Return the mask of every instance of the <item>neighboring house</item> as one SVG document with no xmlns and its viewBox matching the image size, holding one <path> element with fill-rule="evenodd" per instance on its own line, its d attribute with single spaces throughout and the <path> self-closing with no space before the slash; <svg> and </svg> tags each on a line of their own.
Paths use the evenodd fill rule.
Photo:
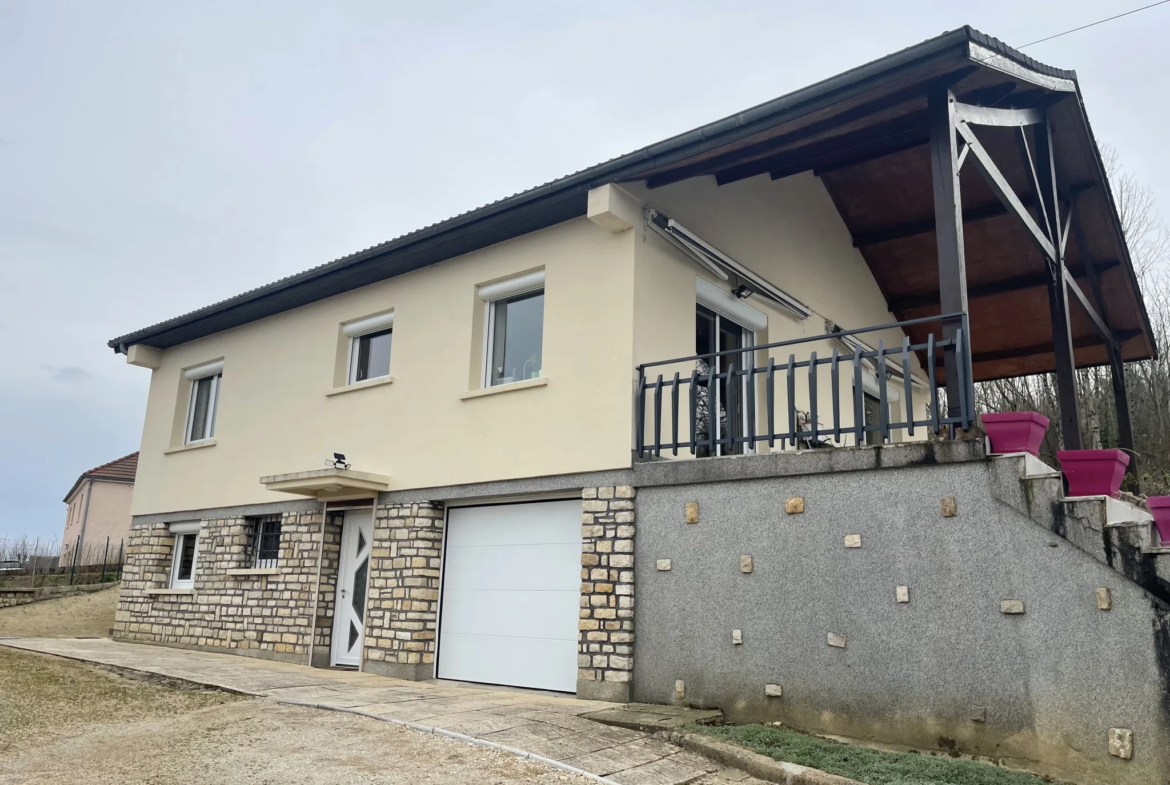
<svg viewBox="0 0 1170 785">
<path fill-rule="evenodd" d="M 68 506 L 62 541 L 61 565 L 73 564 L 75 553 L 77 564 L 100 564 L 105 558 L 116 559 L 130 531 L 132 502 L 140 453 L 136 452 L 82 473 L 77 479 L 63 500 Z"/>
<path fill-rule="evenodd" d="M 1170 722 L 1163 708 L 1170 623 L 1154 551 L 1109 539 L 1149 531 L 1143 512 L 1106 499 L 1062 501 L 1059 478 L 1021 457 L 987 459 L 981 440 L 954 438 L 974 427 L 973 382 L 1052 370 L 1067 393 L 1075 366 L 1153 357 L 1154 341 L 1074 73 L 1046 66 L 966 27 L 746 111 L 397 239 L 109 342 L 129 363 L 152 370 L 116 637 L 418 679 L 441 678 L 573 692 L 584 698 L 719 705 L 731 718 L 776 720 L 813 731 L 995 758 L 1081 782 L 1148 783 L 1170 775 Z M 1065 444 L 1077 446 L 1075 397 L 1064 396 Z M 1122 384 L 1117 397 L 1124 442 L 1128 421 Z M 1128 759 L 1121 738 L 1121 728 L 1139 740 Z"/>
</svg>

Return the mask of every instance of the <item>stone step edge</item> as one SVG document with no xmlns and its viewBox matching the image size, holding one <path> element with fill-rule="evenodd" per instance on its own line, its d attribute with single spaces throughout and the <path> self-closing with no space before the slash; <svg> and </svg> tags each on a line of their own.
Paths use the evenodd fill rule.
<svg viewBox="0 0 1170 785">
<path fill-rule="evenodd" d="M 733 744 L 702 735 L 672 730 L 656 732 L 655 737 L 705 756 L 725 766 L 743 771 L 756 778 L 782 785 L 865 785 L 858 781 L 825 772 L 821 770 L 781 761 L 756 753 Z"/>
<path fill-rule="evenodd" d="M 619 708 L 581 714 L 582 718 L 605 725 L 652 734 L 673 729 L 661 721 L 644 721 L 634 718 L 633 715 L 644 713 L 655 713 L 649 709 L 644 712 L 637 709 L 627 709 Z M 686 717 L 676 717 L 675 725 L 693 724 L 706 725 L 717 725 L 723 723 L 723 715 L 721 711 L 711 710 L 709 716 L 696 718 Z M 632 716 L 622 716 L 623 711 L 627 711 Z M 667 719 L 665 714 L 662 719 Z"/>
</svg>

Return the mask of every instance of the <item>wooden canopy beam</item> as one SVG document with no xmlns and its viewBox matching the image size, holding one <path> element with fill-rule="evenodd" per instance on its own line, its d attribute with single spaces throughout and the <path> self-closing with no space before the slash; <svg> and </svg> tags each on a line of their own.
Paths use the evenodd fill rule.
<svg viewBox="0 0 1170 785">
<path fill-rule="evenodd" d="M 925 114 L 916 111 L 862 130 L 841 134 L 719 170 L 715 173 L 718 185 L 724 185 L 771 171 L 773 179 L 780 179 L 775 172 L 786 171 L 782 176 L 823 166 L 833 165 L 838 161 L 859 156 L 880 156 L 897 150 L 926 143 L 928 137 Z"/>
<path fill-rule="evenodd" d="M 973 362 L 978 363 L 1013 359 L 1049 353 L 1054 350 L 1054 346 L 1051 342 L 1009 349 L 978 352 L 973 355 Z M 1106 344 L 1097 334 L 1074 339 L 1072 343 L 1073 347 L 1078 349 L 1099 347 Z M 1117 336 L 1120 340 L 1125 341 L 1142 334 L 1141 330 L 1127 330 L 1118 332 Z"/>
<path fill-rule="evenodd" d="M 1050 279 L 1050 273 L 1043 272 L 1013 277 L 985 284 L 968 286 L 968 300 L 983 299 L 1005 293 L 1045 287 Z M 920 294 L 908 295 L 891 298 L 888 303 L 888 309 L 895 314 L 914 309 L 940 305 L 940 297 L 938 292 L 929 292 Z M 1120 261 L 1112 260 L 1096 264 L 1096 273 L 1120 266 Z M 1075 277 L 1086 277 L 1086 270 L 1069 268 L 1069 272 Z"/>
<path fill-rule="evenodd" d="M 712 174 L 732 166 L 746 158 L 760 157 L 801 141 L 808 140 L 834 128 L 854 122 L 914 100 L 921 100 L 925 85 L 915 84 L 863 103 L 829 117 L 813 122 L 795 131 L 738 148 L 692 164 L 681 166 L 673 170 L 647 178 L 646 185 L 650 190 L 697 176 Z M 955 84 L 979 70 L 979 66 L 968 64 L 936 79 L 936 83 Z"/>
<path fill-rule="evenodd" d="M 933 232 L 935 228 L 935 218 L 931 217 L 924 219 L 897 224 L 884 228 L 875 229 L 853 235 L 853 247 L 862 247 L 916 236 Z M 993 202 L 988 204 L 963 210 L 964 225 L 1008 214 L 1008 209 L 1000 202 Z M 1079 194 L 1093 187 L 1094 183 L 1079 183 L 1068 188 L 1070 193 Z M 1025 207 L 1031 207 L 1036 203 L 1030 195 L 1023 195 L 1018 198 Z"/>
</svg>

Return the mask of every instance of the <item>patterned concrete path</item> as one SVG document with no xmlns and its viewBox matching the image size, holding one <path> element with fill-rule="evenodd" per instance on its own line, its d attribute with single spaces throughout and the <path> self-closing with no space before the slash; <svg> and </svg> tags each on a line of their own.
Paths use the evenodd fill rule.
<svg viewBox="0 0 1170 785">
<path fill-rule="evenodd" d="M 478 743 L 486 743 L 529 758 L 619 785 L 680 785 L 693 782 L 750 781 L 743 773 L 725 769 L 705 758 L 638 731 L 600 724 L 581 716 L 620 705 L 444 681 L 412 682 L 350 671 L 328 670 L 244 657 L 117 642 L 108 639 L 32 638 L 0 638 L 0 645 L 165 676 L 286 703 L 354 713 Z"/>
</svg>

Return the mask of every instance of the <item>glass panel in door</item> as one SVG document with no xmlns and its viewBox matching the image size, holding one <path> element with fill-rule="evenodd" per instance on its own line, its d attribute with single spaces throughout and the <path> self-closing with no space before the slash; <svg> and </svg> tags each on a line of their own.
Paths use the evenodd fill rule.
<svg viewBox="0 0 1170 785">
<path fill-rule="evenodd" d="M 714 364 L 717 374 L 723 375 L 716 385 L 713 405 L 709 405 L 709 393 L 703 386 L 698 391 L 696 426 L 699 447 L 697 453 L 700 458 L 710 456 L 709 442 L 711 429 L 715 428 L 716 455 L 742 454 L 751 450 L 745 442 L 728 443 L 728 430 L 733 426 L 737 440 L 747 436 L 746 400 L 748 377 L 739 375 L 745 370 L 752 367 L 752 352 L 746 352 L 715 356 L 719 352 L 749 348 L 753 343 L 753 333 L 735 322 L 701 305 L 697 305 L 696 318 L 696 355 L 713 355 L 698 361 L 699 373 L 705 376 Z M 731 393 L 729 397 L 726 375 L 734 367 L 738 381 L 730 387 Z"/>
</svg>

